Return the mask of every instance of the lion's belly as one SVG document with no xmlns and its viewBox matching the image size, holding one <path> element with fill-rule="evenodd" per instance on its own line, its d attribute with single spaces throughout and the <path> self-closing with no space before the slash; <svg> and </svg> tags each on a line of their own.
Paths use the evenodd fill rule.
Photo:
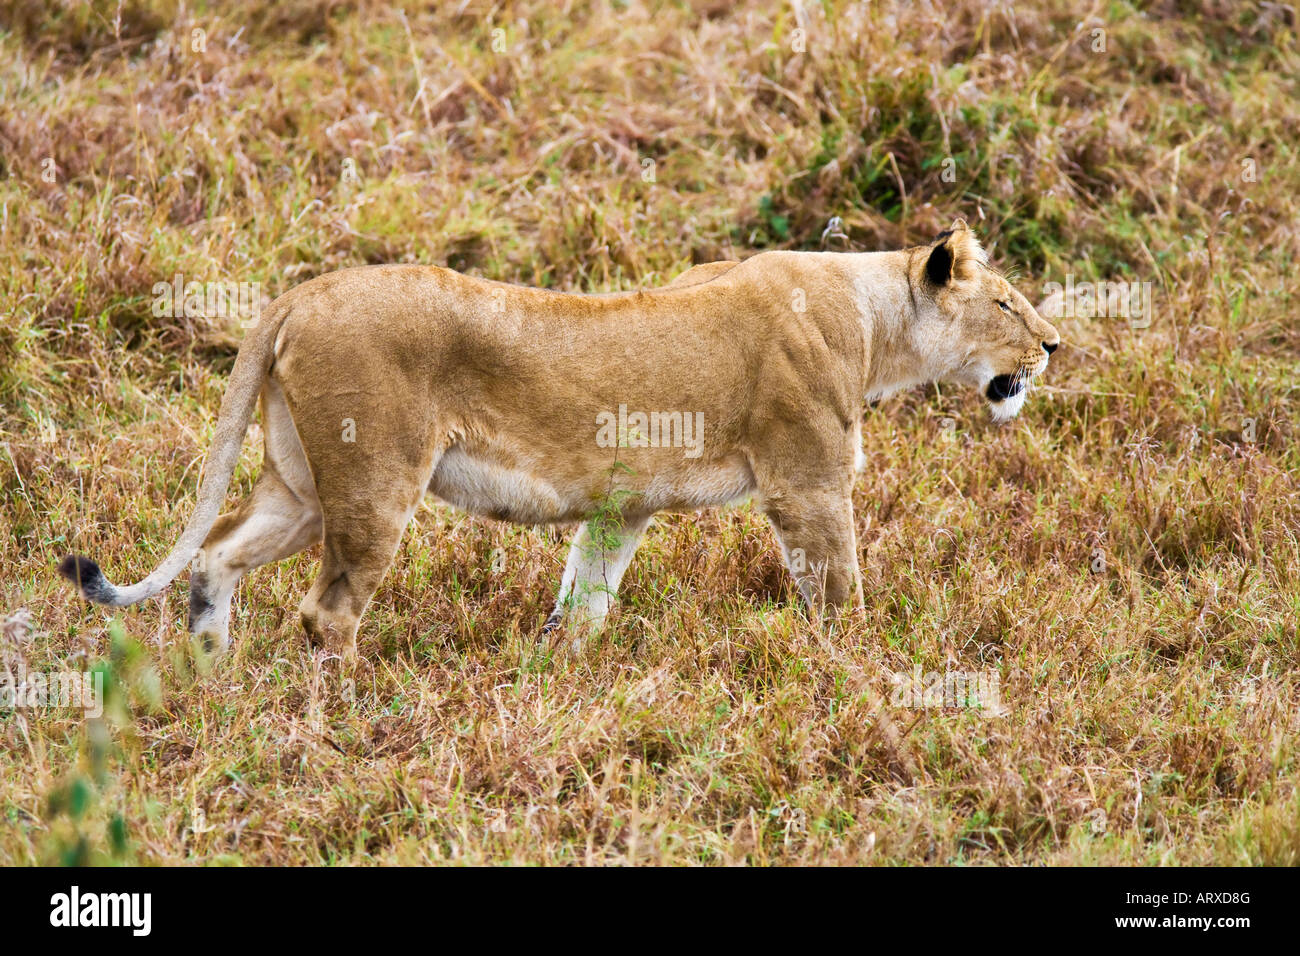
<svg viewBox="0 0 1300 956">
<path fill-rule="evenodd" d="M 676 471 L 651 476 L 643 491 L 648 510 L 687 511 L 739 503 L 749 498 L 756 491 L 753 473 L 744 457 L 738 454 L 719 461 L 702 462 Z"/>
<path fill-rule="evenodd" d="M 521 524 L 542 524 L 582 520 L 599 508 L 599 502 L 592 500 L 589 487 L 560 488 L 555 482 L 520 464 L 503 464 L 501 457 L 478 455 L 456 444 L 443 453 L 429 485 L 429 491 L 442 500 L 469 512 Z M 647 513 L 667 510 L 686 511 L 735 503 L 749 498 L 755 490 L 754 476 L 746 461 L 739 455 L 719 461 L 691 463 L 689 467 L 680 467 L 646 477 L 643 482 L 616 472 L 622 480 L 615 497 L 629 505 L 634 501 Z M 629 490 L 635 497 L 624 497 Z"/>
<path fill-rule="evenodd" d="M 474 455 L 460 447 L 454 445 L 442 455 L 429 485 L 429 491 L 441 499 L 466 511 L 520 524 L 543 524 L 580 519 L 587 509 L 580 495 L 563 494 L 553 485 L 528 471 Z"/>
</svg>

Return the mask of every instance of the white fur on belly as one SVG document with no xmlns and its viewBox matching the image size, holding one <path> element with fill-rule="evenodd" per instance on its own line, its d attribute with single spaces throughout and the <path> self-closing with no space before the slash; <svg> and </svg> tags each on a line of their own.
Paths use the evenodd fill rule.
<svg viewBox="0 0 1300 956">
<path fill-rule="evenodd" d="M 559 488 L 521 461 L 508 465 L 474 454 L 455 444 L 442 455 L 429 485 L 429 491 L 446 502 L 470 512 L 522 524 L 539 524 L 577 520 L 588 517 L 596 503 L 589 500 L 590 488 Z M 653 475 L 640 485 L 638 498 L 627 502 L 629 508 L 647 513 L 663 510 L 694 510 L 745 501 L 755 490 L 754 476 L 742 455 L 733 459 L 710 462 L 701 461 Z"/>
<path fill-rule="evenodd" d="M 562 496 L 555 487 L 522 469 L 507 467 L 472 455 L 455 445 L 442 454 L 428 489 L 439 498 L 467 511 L 524 524 L 538 524 L 572 519 L 583 508 L 581 503 Z"/>
</svg>

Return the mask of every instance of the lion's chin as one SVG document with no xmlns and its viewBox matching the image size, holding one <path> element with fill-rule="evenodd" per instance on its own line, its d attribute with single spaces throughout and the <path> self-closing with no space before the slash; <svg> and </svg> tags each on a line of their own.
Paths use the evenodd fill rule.
<svg viewBox="0 0 1300 956">
<path fill-rule="evenodd" d="M 1029 376 L 1023 369 L 1011 374 L 996 375 L 984 385 L 984 394 L 989 403 L 992 419 L 996 422 L 1006 421 L 1015 417 L 1023 407 L 1029 384 Z"/>
<path fill-rule="evenodd" d="M 996 422 L 1004 422 L 1012 419 L 1022 410 L 1027 394 L 1027 389 L 1022 388 L 1018 391 L 1002 400 L 990 400 L 989 405 L 991 417 Z"/>
</svg>

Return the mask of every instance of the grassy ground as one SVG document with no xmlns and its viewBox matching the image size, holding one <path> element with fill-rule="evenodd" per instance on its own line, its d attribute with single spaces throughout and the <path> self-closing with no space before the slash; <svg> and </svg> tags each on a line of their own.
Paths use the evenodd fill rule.
<svg viewBox="0 0 1300 956">
<path fill-rule="evenodd" d="M 804 863 L 1299 863 L 1300 455 L 1297 451 L 1300 67 L 1293 10 L 1220 1 L 1098 4 L 1081 20 L 1077 4 L 950 4 L 538 2 L 441 4 L 406 18 L 371 3 L 2 3 L 0 7 L 0 579 L 7 667 L 98 667 L 109 685 L 105 720 L 62 710 L 0 709 L 0 862 L 279 863 L 511 862 Z M 931 387 L 865 410 L 866 471 L 855 494 L 868 608 L 846 631 L 822 634 L 796 606 L 765 523 L 749 509 L 660 520 L 630 570 L 612 633 L 578 660 L 552 660 L 538 638 L 564 559 L 561 534 L 465 517 L 433 502 L 419 514 L 363 626 L 355 669 L 307 652 L 295 609 L 316 568 L 314 551 L 251 575 L 237 593 L 233 655 L 207 670 L 184 635 L 185 586 L 114 618 L 79 602 L 51 571 L 69 549 L 98 556 L 118 582 L 141 578 L 168 549 L 186 517 L 241 328 L 220 317 L 154 315 L 155 282 L 256 282 L 268 296 L 342 265 L 413 260 L 555 289 L 602 291 L 663 283 L 692 263 L 773 248 L 814 248 L 836 214 L 860 251 L 917 243 L 963 214 L 1035 302 L 1048 282 L 1119 280 L 1152 283 L 1152 324 L 1066 316 L 1047 382 L 1013 425 L 991 426 L 976 396 Z M 920 671 L 995 677 L 1001 708 L 905 706 L 889 676 Z M 251 486 L 261 447 L 251 439 L 231 499 Z"/>
</svg>

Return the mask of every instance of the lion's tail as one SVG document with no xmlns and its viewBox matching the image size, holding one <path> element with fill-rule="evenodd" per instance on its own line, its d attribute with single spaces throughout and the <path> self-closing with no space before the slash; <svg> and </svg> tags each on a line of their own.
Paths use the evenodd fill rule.
<svg viewBox="0 0 1300 956">
<path fill-rule="evenodd" d="M 290 311 L 288 307 L 277 302 L 270 305 L 239 350 L 223 400 L 193 515 L 173 549 L 155 570 L 139 583 L 120 588 L 109 582 L 96 562 L 87 557 L 70 555 L 63 557 L 58 568 L 59 573 L 78 587 L 83 597 L 94 603 L 117 607 L 132 605 L 160 593 L 173 581 L 197 554 L 218 516 L 237 463 L 245 434 L 263 384 L 272 364 L 276 334 Z"/>
</svg>

